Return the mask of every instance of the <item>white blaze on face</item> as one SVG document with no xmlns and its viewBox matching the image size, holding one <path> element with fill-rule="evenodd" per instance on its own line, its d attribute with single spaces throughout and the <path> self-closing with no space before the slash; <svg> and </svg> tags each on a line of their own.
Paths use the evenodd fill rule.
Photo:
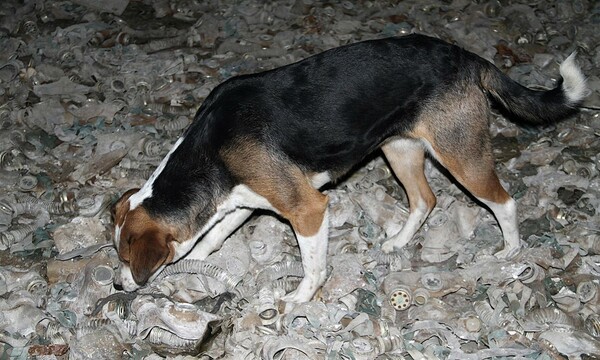
<svg viewBox="0 0 600 360">
<path fill-rule="evenodd" d="M 114 243 L 117 250 L 118 252 L 121 236 L 122 228 L 124 225 L 127 219 L 127 214 L 129 210 L 130 209 L 127 209 L 124 217 L 122 223 L 118 223 L 116 218 L 115 220 Z M 129 202 L 125 201 L 122 205 L 123 206 L 128 206 Z"/>
<path fill-rule="evenodd" d="M 121 227 L 120 225 L 115 224 L 114 242 L 115 245 L 118 250 L 119 242 L 120 244 Z"/>
</svg>

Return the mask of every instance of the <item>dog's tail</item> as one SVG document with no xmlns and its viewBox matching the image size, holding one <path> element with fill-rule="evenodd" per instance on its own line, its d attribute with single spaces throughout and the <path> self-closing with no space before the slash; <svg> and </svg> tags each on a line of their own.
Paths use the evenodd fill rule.
<svg viewBox="0 0 600 360">
<path fill-rule="evenodd" d="M 585 77 L 575 62 L 575 51 L 560 64 L 560 79 L 557 87 L 547 91 L 538 91 L 526 88 L 510 78 L 490 63 L 486 62 L 484 69 L 481 73 L 481 84 L 486 91 L 508 111 L 519 118 L 533 124 L 545 124 L 555 122 L 562 119 L 575 112 L 581 104 L 582 100 L 589 94 Z"/>
</svg>

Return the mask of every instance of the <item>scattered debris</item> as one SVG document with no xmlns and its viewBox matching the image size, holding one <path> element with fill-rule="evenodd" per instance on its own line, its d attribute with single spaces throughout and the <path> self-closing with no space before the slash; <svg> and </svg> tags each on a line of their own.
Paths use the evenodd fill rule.
<svg viewBox="0 0 600 360">
<path fill-rule="evenodd" d="M 183 0 L 91 1 L 6 0 L 0 11 L 0 214 L 0 358 L 147 359 L 199 357 L 205 359 L 459 359 L 509 358 L 549 359 L 600 356 L 600 104 L 600 3 L 587 0 L 561 1 L 345 1 L 295 0 L 187 1 Z M 112 244 L 110 205 L 124 190 L 144 184 L 212 89 L 227 78 L 282 66 L 336 46 L 376 38 L 405 35 L 415 31 L 451 41 L 486 58 L 523 85 L 547 89 L 557 85 L 558 64 L 574 50 L 592 91 L 578 116 L 545 129 L 520 128 L 495 113 L 490 123 L 499 176 L 519 206 L 521 235 L 527 247 L 513 260 L 499 260 L 493 257 L 503 238 L 492 215 L 469 197 L 430 160 L 425 170 L 439 204 L 409 246 L 394 254 L 381 252 L 382 241 L 400 230 L 408 215 L 407 196 L 377 152 L 339 184 L 329 188 L 331 224 L 327 282 L 311 302 L 291 306 L 278 300 L 298 285 L 303 273 L 296 242 L 289 226 L 273 215 L 257 214 L 205 261 L 182 261 L 167 268 L 155 281 L 134 294 L 117 291 L 112 284 L 118 259 Z"/>
</svg>

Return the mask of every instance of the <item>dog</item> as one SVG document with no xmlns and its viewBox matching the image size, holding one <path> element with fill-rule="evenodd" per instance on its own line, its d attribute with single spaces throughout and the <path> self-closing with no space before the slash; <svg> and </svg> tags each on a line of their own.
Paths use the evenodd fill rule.
<svg viewBox="0 0 600 360">
<path fill-rule="evenodd" d="M 121 261 L 118 277 L 125 291 L 133 291 L 155 278 L 165 266 L 182 258 L 204 259 L 222 245 L 223 241 L 249 217 L 254 209 L 272 210 L 291 223 L 301 252 L 304 276 L 296 290 L 286 295 L 282 300 L 295 303 L 309 301 L 326 279 L 326 259 L 328 239 L 328 197 L 319 191 L 321 187 L 345 174 L 370 153 L 380 148 L 408 195 L 410 214 L 401 231 L 384 242 L 381 250 L 390 252 L 406 246 L 437 203 L 424 174 L 425 154 L 432 156 L 467 190 L 493 212 L 503 233 L 504 249 L 495 254 L 499 259 L 514 256 L 520 249 L 516 203 L 501 185 L 495 171 L 488 126 L 491 102 L 508 111 L 518 123 L 547 124 L 561 120 L 576 112 L 587 93 L 585 79 L 572 54 L 560 66 L 560 79 L 556 88 L 546 91 L 529 90 L 510 79 L 491 63 L 459 47 L 431 37 L 415 35 L 365 41 L 332 49 L 292 64 L 260 73 L 233 77 L 217 86 L 204 101 L 192 122 L 142 188 L 127 191 L 113 206 L 115 244 Z"/>
</svg>

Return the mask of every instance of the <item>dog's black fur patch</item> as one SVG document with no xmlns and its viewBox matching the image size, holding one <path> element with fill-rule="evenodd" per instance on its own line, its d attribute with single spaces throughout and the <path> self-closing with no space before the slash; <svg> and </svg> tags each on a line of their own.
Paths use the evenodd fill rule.
<svg viewBox="0 0 600 360">
<path fill-rule="evenodd" d="M 231 78 L 214 89 L 197 112 L 193 122 L 183 135 L 185 139 L 172 155 L 165 168 L 153 184 L 153 196 L 142 203 L 151 214 L 181 216 L 181 212 L 204 198 L 212 200 L 205 205 L 214 209 L 212 201 L 240 182 L 229 174 L 219 157 L 222 148 L 231 146 L 235 139 L 248 139 L 261 144 L 276 156 L 283 156 L 307 173 L 329 171 L 333 178 L 341 176 L 390 137 L 405 134 L 413 128 L 424 106 L 453 89 L 458 82 L 481 84 L 482 73 L 488 70 L 490 80 L 499 90 L 492 98 L 518 93 L 521 98 L 502 105 L 518 107 L 510 110 L 529 121 L 527 105 L 537 103 L 533 120 L 543 111 L 539 104 L 553 104 L 566 110 L 561 88 L 545 95 L 525 88 L 512 81 L 487 61 L 457 46 L 424 35 L 410 35 L 403 37 L 366 41 L 332 49 L 293 64 L 265 72 Z M 549 110 L 543 119 L 552 119 L 566 114 L 552 114 Z M 462 136 L 462 129 L 454 129 L 459 140 Z"/>
</svg>

